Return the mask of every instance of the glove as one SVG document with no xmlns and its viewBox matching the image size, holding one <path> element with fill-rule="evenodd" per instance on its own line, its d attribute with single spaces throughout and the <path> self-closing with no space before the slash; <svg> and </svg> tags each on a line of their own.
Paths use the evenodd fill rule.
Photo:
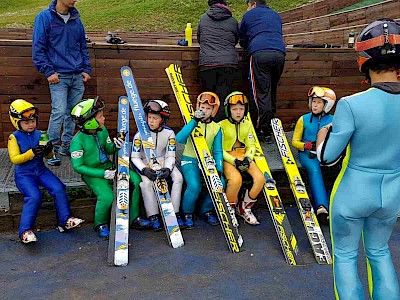
<svg viewBox="0 0 400 300">
<path fill-rule="evenodd" d="M 242 163 L 242 167 L 246 169 L 243 171 L 247 171 L 250 166 L 251 161 L 249 157 L 246 156 L 243 160 Z"/>
<path fill-rule="evenodd" d="M 171 173 L 171 170 L 168 168 L 161 168 L 160 173 L 161 173 L 159 177 L 160 178 L 165 179 L 169 177 Z"/>
<path fill-rule="evenodd" d="M 45 146 L 41 145 L 39 145 L 33 148 L 32 149 L 33 152 L 35 156 L 43 157 L 45 154 L 44 152 Z"/>
<path fill-rule="evenodd" d="M 306 142 L 304 145 L 304 150 L 316 151 L 316 143 L 314 142 Z"/>
<path fill-rule="evenodd" d="M 243 172 L 247 170 L 249 168 L 247 167 L 244 165 L 243 166 L 243 161 L 239 160 L 240 159 L 235 159 L 235 161 L 234 161 L 236 169 L 240 171 L 238 172 Z"/>
<path fill-rule="evenodd" d="M 156 171 L 155 171 L 152 169 L 148 167 L 144 167 L 146 168 L 143 168 L 142 173 L 145 177 L 146 176 L 149 180 L 154 181 L 157 179 L 157 175 Z"/>
<path fill-rule="evenodd" d="M 198 122 L 202 120 L 205 116 L 205 113 L 201 110 L 196 110 L 194 113 L 194 120 Z"/>
<path fill-rule="evenodd" d="M 118 149 L 122 148 L 122 147 L 125 142 L 125 138 L 126 134 L 124 133 L 119 132 L 116 137 L 113 138 L 113 141 L 117 149 L 118 147 Z"/>
<path fill-rule="evenodd" d="M 47 146 L 44 146 L 44 156 L 48 156 L 51 152 L 53 150 L 53 146 L 51 142 L 49 142 L 45 145 Z"/>
<path fill-rule="evenodd" d="M 104 179 L 108 179 L 109 180 L 114 179 L 116 171 L 117 170 L 105 170 Z"/>
</svg>

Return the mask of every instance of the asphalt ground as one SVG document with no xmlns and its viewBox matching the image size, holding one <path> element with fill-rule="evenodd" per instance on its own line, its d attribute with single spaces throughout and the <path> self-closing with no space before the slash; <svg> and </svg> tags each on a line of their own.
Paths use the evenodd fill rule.
<svg viewBox="0 0 400 300">
<path fill-rule="evenodd" d="M 39 242 L 33 245 L 23 245 L 17 239 L 16 234 L 0 234 L 0 299 L 192 299 L 334 299 L 333 287 L 332 266 L 316 264 L 298 213 L 297 208 L 286 208 L 294 232 L 298 240 L 304 266 L 292 267 L 286 264 L 268 211 L 260 207 L 256 212 L 262 225 L 253 227 L 241 222 L 240 231 L 244 239 L 242 252 L 235 254 L 229 252 L 222 232 L 219 226 L 210 226 L 200 219 L 196 219 L 194 230 L 183 230 L 185 247 L 174 249 L 169 246 L 164 232 L 130 230 L 129 266 L 123 267 L 110 267 L 107 263 L 107 252 L 108 242 L 99 239 L 91 226 L 86 226 L 67 233 L 59 233 L 56 229 L 38 232 Z M 393 259 L 397 268 L 400 260 L 399 233 L 399 225 L 397 223 L 390 243 Z M 361 280 L 365 288 L 365 298 L 368 299 L 365 259 L 360 251 L 359 267 Z M 323 225 L 325 237 L 330 247 L 329 229 Z"/>
</svg>

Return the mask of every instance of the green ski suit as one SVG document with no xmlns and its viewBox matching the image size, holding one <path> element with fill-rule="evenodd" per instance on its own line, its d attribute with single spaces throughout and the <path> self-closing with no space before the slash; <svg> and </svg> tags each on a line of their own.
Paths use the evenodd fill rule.
<svg viewBox="0 0 400 300">
<path fill-rule="evenodd" d="M 114 199 L 114 194 L 112 186 L 109 180 L 104 179 L 105 170 L 112 168 L 112 163 L 107 156 L 118 151 L 111 139 L 105 126 L 94 134 L 79 131 L 74 137 L 70 144 L 71 160 L 74 171 L 82 175 L 83 180 L 92 190 L 97 197 L 97 201 L 95 209 L 94 226 L 96 226 L 109 223 L 112 204 Z M 140 187 L 141 177 L 135 172 L 130 169 L 130 181 L 135 186 L 131 195 L 130 208 L 130 223 L 139 216 L 139 203 L 141 195 Z"/>
</svg>

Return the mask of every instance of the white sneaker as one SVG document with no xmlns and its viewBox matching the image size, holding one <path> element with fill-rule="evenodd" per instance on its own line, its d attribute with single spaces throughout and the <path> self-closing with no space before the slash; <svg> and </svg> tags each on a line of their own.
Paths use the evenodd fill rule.
<svg viewBox="0 0 400 300">
<path fill-rule="evenodd" d="M 79 227 L 85 220 L 78 218 L 73 217 L 69 217 L 67 221 L 65 226 L 64 227 L 60 226 L 58 226 L 58 230 L 61 232 L 64 232 L 65 230 L 69 230 L 76 227 Z"/>
<path fill-rule="evenodd" d="M 38 241 L 37 237 L 36 236 L 32 230 L 28 230 L 24 232 L 23 232 L 20 238 L 22 243 L 27 244 L 29 243 Z"/>
<path fill-rule="evenodd" d="M 238 208 L 237 211 L 238 215 L 243 218 L 245 222 L 251 225 L 259 225 L 260 223 L 252 212 L 251 209 L 244 209 L 242 214 L 241 212 L 242 210 Z"/>
</svg>

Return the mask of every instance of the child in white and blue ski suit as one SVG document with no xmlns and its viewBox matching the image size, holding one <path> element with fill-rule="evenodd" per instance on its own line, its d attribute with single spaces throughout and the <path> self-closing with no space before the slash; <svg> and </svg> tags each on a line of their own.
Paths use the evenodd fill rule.
<svg viewBox="0 0 400 300">
<path fill-rule="evenodd" d="M 314 207 L 319 222 L 323 224 L 328 224 L 328 214 L 329 202 L 321 170 L 320 163 L 316 157 L 315 152 L 316 150 L 315 145 L 318 131 L 322 127 L 331 123 L 333 116 L 329 112 L 332 108 L 336 100 L 336 96 L 333 90 L 323 87 L 315 86 L 310 89 L 308 94 L 309 100 L 309 107 L 311 112 L 306 114 L 299 118 L 296 124 L 292 140 L 292 145 L 299 150 L 299 160 L 306 170 L 308 174 L 311 187 L 312 198 L 314 202 Z"/>
<path fill-rule="evenodd" d="M 197 127 L 200 127 L 205 137 L 206 141 L 215 161 L 217 171 L 221 174 L 223 170 L 222 132 L 219 124 L 215 123 L 213 119 L 219 108 L 219 98 L 215 93 L 209 92 L 203 92 L 198 97 L 194 118 L 179 131 L 176 136 L 177 142 L 185 145 L 181 161 L 181 169 L 184 177 L 187 184 L 187 188 L 182 199 L 182 205 L 183 220 L 187 229 L 192 229 L 194 225 L 193 218 L 193 214 L 195 210 L 196 202 L 200 194 L 202 188 L 201 179 L 201 170 L 199 169 L 198 162 L 190 137 L 191 132 Z M 211 196 L 207 193 L 201 203 L 200 212 L 204 217 L 207 223 L 211 225 L 218 225 L 219 223 L 213 212 L 213 205 Z"/>
<path fill-rule="evenodd" d="M 370 24 L 359 34 L 355 48 L 357 52 L 360 70 L 365 73 L 371 84 L 371 89 L 341 99 L 338 103 L 331 127 L 323 127 L 318 134 L 317 151 L 319 159 L 324 163 L 334 162 L 346 149 L 346 155 L 343 161 L 342 169 L 335 183 L 331 197 L 330 221 L 333 252 L 334 283 L 336 299 L 364 299 L 364 292 L 357 271 L 359 241 L 362 237 L 366 255 L 370 295 L 372 299 L 396 300 L 400 299 L 398 282 L 388 245 L 400 208 L 400 83 L 397 79 L 397 72 L 400 68 L 400 24 L 388 19 L 381 19 Z"/>
</svg>

